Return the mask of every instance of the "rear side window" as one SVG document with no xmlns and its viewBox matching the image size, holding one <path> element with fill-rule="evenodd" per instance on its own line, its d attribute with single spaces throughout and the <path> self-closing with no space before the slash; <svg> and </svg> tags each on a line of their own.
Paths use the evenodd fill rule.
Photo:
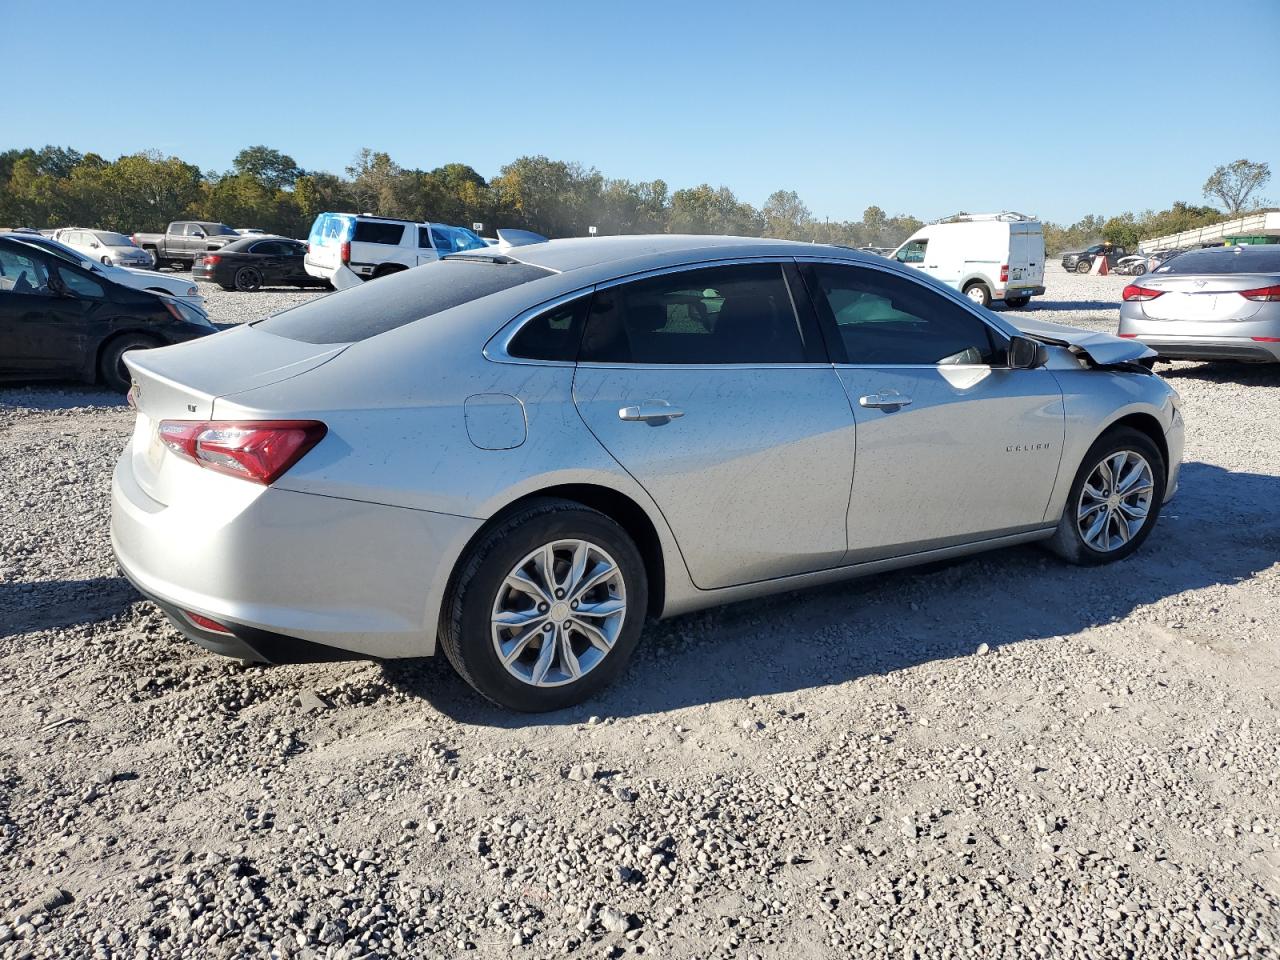
<svg viewBox="0 0 1280 960">
<path fill-rule="evenodd" d="M 838 332 L 847 363 L 861 365 L 997 364 L 1005 362 L 1004 345 L 995 343 L 986 324 L 964 308 L 913 279 L 867 268 L 829 264 L 814 264 L 810 275 L 818 289 L 813 291 L 820 311 L 825 307 Z"/>
<path fill-rule="evenodd" d="M 1159 266 L 1153 272 L 1159 274 L 1224 274 L 1247 273 L 1280 273 L 1280 244 L 1271 249 L 1254 247 L 1237 247 L 1203 250 L 1193 250 L 1175 256 Z"/>
<path fill-rule="evenodd" d="M 544 268 L 513 262 L 485 260 L 440 260 L 339 293 L 319 298 L 259 321 L 255 326 L 269 333 L 299 341 L 318 344 L 346 343 L 360 341 L 469 302 L 553 274 Z"/>
<path fill-rule="evenodd" d="M 781 263 L 764 263 L 722 266 L 678 272 L 598 290 L 593 301 L 580 356 L 583 361 L 648 364 L 806 363 L 806 350 Z"/>
<path fill-rule="evenodd" d="M 573 362 L 577 357 L 582 334 L 582 329 L 591 299 L 588 295 L 550 309 L 532 318 L 523 325 L 507 346 L 507 354 L 511 357 L 540 360 Z"/>
<path fill-rule="evenodd" d="M 352 240 L 359 242 L 365 242 L 388 245 L 398 245 L 404 236 L 404 224 L 375 221 L 357 220 Z"/>
</svg>

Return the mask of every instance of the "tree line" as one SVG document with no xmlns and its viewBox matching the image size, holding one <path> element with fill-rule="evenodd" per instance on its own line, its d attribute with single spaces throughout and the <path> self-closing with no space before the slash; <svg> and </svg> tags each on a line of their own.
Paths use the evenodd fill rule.
<svg viewBox="0 0 1280 960">
<path fill-rule="evenodd" d="M 341 175 L 303 169 L 286 153 L 261 145 L 240 150 L 228 171 L 206 171 L 177 157 L 146 151 L 110 159 L 53 145 L 0 152 L 0 226 L 86 226 L 123 232 L 160 231 L 173 219 L 203 219 L 304 239 L 316 215 L 325 211 L 358 211 L 419 221 L 485 225 L 487 232 L 503 227 L 526 228 L 550 237 L 582 236 L 594 225 L 600 234 L 653 233 L 697 233 L 771 237 L 858 246 L 894 247 L 924 223 L 908 213 L 890 216 L 878 206 L 867 207 L 859 221 L 817 219 L 795 191 L 777 190 L 759 208 L 739 199 L 729 187 L 704 184 L 672 191 L 664 180 L 636 181 L 609 178 L 593 168 L 540 156 L 525 156 L 508 163 L 489 181 L 467 164 L 452 163 L 430 170 L 401 167 L 386 153 L 363 148 Z M 1106 239 L 1132 248 L 1138 239 L 1198 227 L 1224 218 L 1221 209 L 1179 201 L 1168 210 L 1085 217 L 1070 226 L 1045 222 L 1045 243 L 1050 254 Z M 1271 175 L 1268 166 L 1244 160 L 1218 168 L 1203 189 L 1231 214 L 1245 210 Z"/>
</svg>

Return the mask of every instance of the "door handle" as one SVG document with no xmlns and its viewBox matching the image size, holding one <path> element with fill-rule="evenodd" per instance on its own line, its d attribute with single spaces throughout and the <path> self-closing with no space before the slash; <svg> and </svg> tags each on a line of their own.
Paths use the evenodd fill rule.
<svg viewBox="0 0 1280 960">
<path fill-rule="evenodd" d="M 866 395 L 859 398 L 859 405 L 865 408 L 897 408 L 910 405 L 913 401 L 910 397 L 894 393 L 882 393 L 878 394 Z"/>
<path fill-rule="evenodd" d="M 666 400 L 647 400 L 638 405 L 621 407 L 618 412 L 619 419 L 625 421 L 636 421 L 659 424 L 685 416 L 683 411 L 673 406 Z"/>
</svg>

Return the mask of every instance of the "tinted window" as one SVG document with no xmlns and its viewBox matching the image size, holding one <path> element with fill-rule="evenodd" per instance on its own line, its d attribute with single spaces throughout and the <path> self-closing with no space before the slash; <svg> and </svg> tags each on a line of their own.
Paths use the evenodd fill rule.
<svg viewBox="0 0 1280 960">
<path fill-rule="evenodd" d="M 510 356 L 519 358 L 573 362 L 577 357 L 582 331 L 582 326 L 591 297 L 585 296 L 541 313 L 523 324 L 508 346 L 507 352 Z"/>
<path fill-rule="evenodd" d="M 358 220 L 355 225 L 353 241 L 392 245 L 396 245 L 400 243 L 404 233 L 404 225 L 399 223 L 392 223 L 376 221 Z"/>
<path fill-rule="evenodd" d="M 994 344 L 988 326 L 963 307 L 914 280 L 871 269 L 828 264 L 815 264 L 810 275 L 816 280 L 819 309 L 826 306 L 838 332 L 848 363 L 870 365 L 922 365 L 968 363 L 1004 363 L 1004 343 Z"/>
<path fill-rule="evenodd" d="M 284 241 L 261 241 L 251 245 L 251 253 L 275 256 L 289 255 L 294 252 L 294 246 Z M 238 247 L 240 244 L 232 244 L 228 247 L 234 246 Z"/>
<path fill-rule="evenodd" d="M 1168 260 L 1154 270 L 1159 274 L 1208 274 L 1261 273 L 1280 273 L 1280 245 L 1259 246 L 1235 247 L 1187 251 Z"/>
<path fill-rule="evenodd" d="M 89 299 L 104 299 L 105 291 L 101 284 L 82 273 L 67 267 L 61 266 L 57 268 L 59 276 L 70 292 L 79 297 Z"/>
<path fill-rule="evenodd" d="M 662 364 L 778 363 L 806 362 L 805 349 L 781 263 L 724 266 L 679 272 L 607 288 L 595 294 L 580 359 L 607 362 Z"/>
<path fill-rule="evenodd" d="M 0 247 L 0 292 L 10 291 L 16 293 L 50 295 L 47 270 L 43 261 L 24 252 L 16 252 L 8 248 Z"/>
<path fill-rule="evenodd" d="M 260 321 L 255 325 L 264 331 L 303 342 L 322 344 L 360 341 L 454 307 L 553 274 L 547 269 L 519 263 L 486 260 L 442 260 L 340 293 L 313 300 Z"/>
<path fill-rule="evenodd" d="M 432 247 L 429 228 L 420 226 L 418 229 L 418 244 L 420 248 L 429 249 Z"/>
</svg>

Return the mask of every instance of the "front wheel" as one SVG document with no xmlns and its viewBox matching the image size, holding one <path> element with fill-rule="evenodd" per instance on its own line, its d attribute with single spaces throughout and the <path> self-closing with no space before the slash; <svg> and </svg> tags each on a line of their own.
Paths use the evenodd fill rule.
<svg viewBox="0 0 1280 960">
<path fill-rule="evenodd" d="M 541 712 L 576 705 L 596 693 L 618 676 L 639 640 L 647 609 L 647 579 L 641 554 L 626 531 L 606 515 L 572 502 L 550 499 L 531 502 L 498 524 L 471 547 L 461 562 L 441 615 L 440 642 L 445 654 L 462 678 L 487 698 L 504 707 L 525 712 Z"/>
<path fill-rule="evenodd" d="M 979 282 L 974 282 L 965 288 L 963 292 L 971 301 L 981 306 L 986 307 L 990 305 L 991 299 L 991 292 L 989 287 L 985 283 Z"/>
<path fill-rule="evenodd" d="M 158 345 L 153 339 L 139 335 L 127 335 L 112 341 L 106 348 L 100 358 L 99 371 L 101 379 L 108 388 L 119 393 L 126 393 L 131 385 L 131 377 L 124 363 L 125 354 L 133 350 L 154 348 Z"/>
<path fill-rule="evenodd" d="M 1076 263 L 1075 271 L 1079 274 L 1088 274 L 1092 267 L 1092 262 L 1085 260 L 1081 260 Z"/>
<path fill-rule="evenodd" d="M 1020 309 L 1025 308 L 1031 301 L 1031 296 L 1020 296 L 1018 297 L 1006 297 L 1004 301 L 1006 307 L 1013 309 Z"/>
<path fill-rule="evenodd" d="M 1094 443 L 1086 455 L 1071 488 L 1062 517 L 1047 547 L 1063 559 L 1076 565 L 1098 565 L 1123 559 L 1139 548 L 1156 523 L 1164 497 L 1167 471 L 1163 456 L 1149 437 L 1132 428 L 1120 427 L 1108 431 Z"/>
</svg>

